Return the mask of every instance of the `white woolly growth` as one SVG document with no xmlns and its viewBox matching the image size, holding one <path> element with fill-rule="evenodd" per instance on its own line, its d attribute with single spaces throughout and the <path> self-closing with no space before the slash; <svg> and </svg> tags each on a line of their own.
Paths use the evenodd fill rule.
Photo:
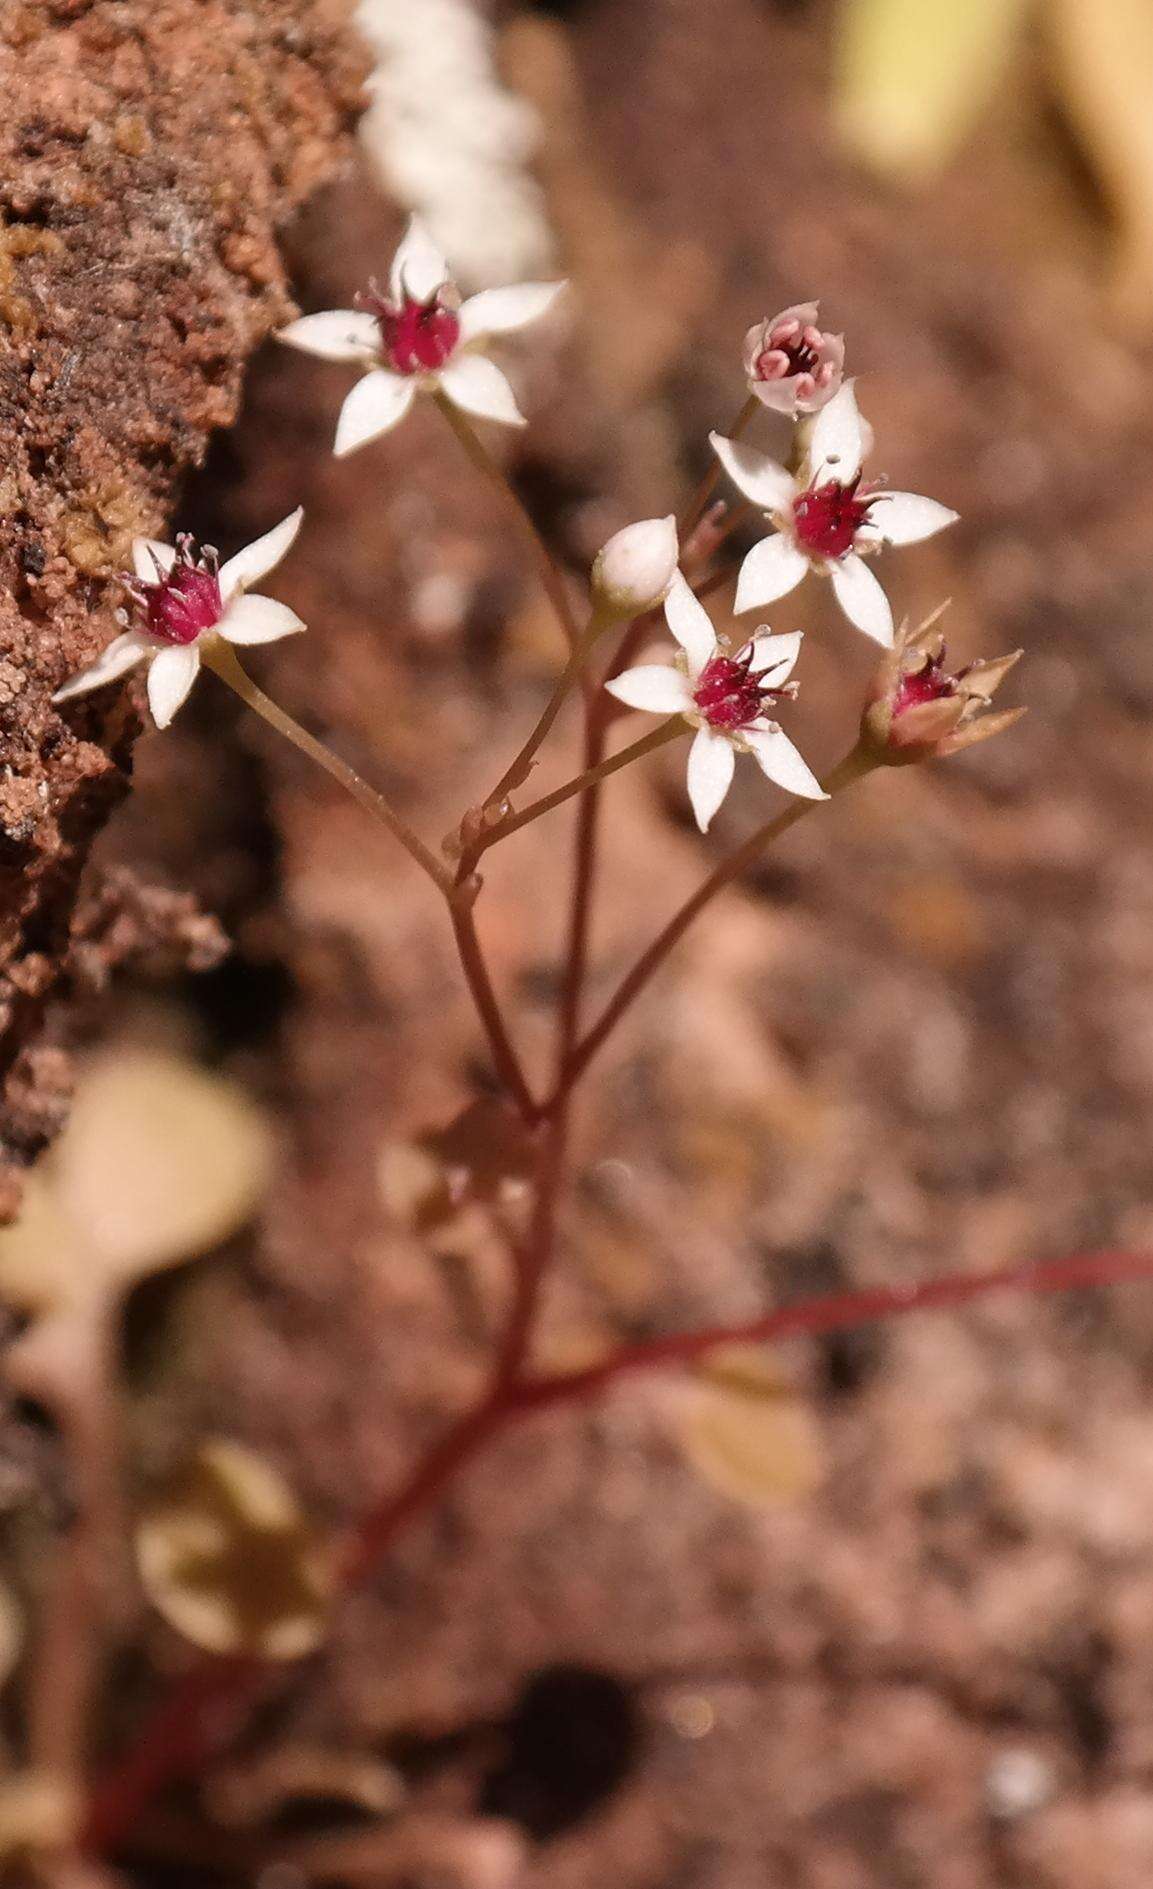
<svg viewBox="0 0 1153 1889">
<path fill-rule="evenodd" d="M 493 32 L 468 0 L 359 0 L 357 22 L 378 62 L 369 81 L 371 105 L 362 122 L 363 143 L 387 190 L 423 219 L 452 264 L 454 276 L 467 287 L 483 287 L 548 273 L 554 265 L 554 248 L 541 193 L 528 169 L 539 138 L 539 120 L 530 105 L 504 88 L 495 69 Z"/>
</svg>

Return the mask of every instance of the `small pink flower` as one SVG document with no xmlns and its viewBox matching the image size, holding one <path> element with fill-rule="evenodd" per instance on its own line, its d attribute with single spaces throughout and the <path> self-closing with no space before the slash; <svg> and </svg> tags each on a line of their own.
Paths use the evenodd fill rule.
<svg viewBox="0 0 1153 1889">
<path fill-rule="evenodd" d="M 672 662 L 645 664 L 625 671 L 605 684 L 610 694 L 629 707 L 660 715 L 681 715 L 698 731 L 688 754 L 688 793 L 700 831 L 705 832 L 731 785 L 737 753 L 751 753 L 766 776 L 792 794 L 813 799 L 825 798 L 824 792 L 791 741 L 765 711 L 794 696 L 797 688 L 789 679 L 800 650 L 802 633 L 776 636 L 759 632 L 733 654 L 682 575 L 676 574 L 665 602 L 665 618 L 681 652 Z"/>
<path fill-rule="evenodd" d="M 882 645 L 891 645 L 895 628 L 887 596 L 864 560 L 887 543 L 902 545 L 923 541 L 957 520 L 958 513 L 926 497 L 861 484 L 861 465 L 872 436 L 858 410 L 853 383 L 849 380 L 815 417 L 803 481 L 772 459 L 740 441 L 711 436 L 718 457 L 742 493 L 765 510 L 777 532 L 751 549 L 739 573 L 735 609 L 738 614 L 762 608 L 794 589 L 811 569 L 828 576 L 841 609 L 854 625 Z"/>
<path fill-rule="evenodd" d="M 412 218 L 391 265 L 387 295 L 374 282 L 354 310 L 324 312 L 300 318 L 278 333 L 280 341 L 324 359 L 357 363 L 368 370 L 346 399 L 339 418 L 334 451 L 346 455 L 393 428 L 405 417 L 419 391 L 440 391 L 465 413 L 509 425 L 525 424 L 508 381 L 484 351 L 492 339 L 521 329 L 545 314 L 565 283 L 529 284 L 483 291 L 462 302 L 449 274 L 447 263 L 418 219 Z"/>
<path fill-rule="evenodd" d="M 198 548 L 188 535 L 179 536 L 175 546 L 138 538 L 133 545 L 134 575 L 122 580 L 136 610 L 137 624 L 113 640 L 92 665 L 65 683 L 51 698 L 56 704 L 101 688 L 144 660 L 149 662 L 147 692 L 156 727 L 166 728 L 186 698 L 199 672 L 202 643 L 215 636 L 242 647 L 266 643 L 303 630 L 306 626 L 284 603 L 248 592 L 248 586 L 268 574 L 290 550 L 304 516 L 300 509 L 221 566 L 212 547 Z"/>
<path fill-rule="evenodd" d="M 818 303 L 810 302 L 790 307 L 771 319 L 762 320 L 746 333 L 743 357 L 750 392 L 770 409 L 792 416 L 815 413 L 835 395 L 842 383 L 845 350 L 843 337 L 822 331 L 817 324 Z"/>
</svg>

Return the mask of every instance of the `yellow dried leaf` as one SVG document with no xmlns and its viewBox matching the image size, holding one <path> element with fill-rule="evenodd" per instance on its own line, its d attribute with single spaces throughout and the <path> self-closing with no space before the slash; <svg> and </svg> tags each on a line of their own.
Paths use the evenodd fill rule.
<svg viewBox="0 0 1153 1889">
<path fill-rule="evenodd" d="M 810 1406 L 788 1387 L 764 1347 L 734 1346 L 713 1354 L 687 1389 L 681 1425 L 682 1444 L 689 1460 L 706 1482 L 726 1496 L 754 1507 L 774 1506 L 803 1498 L 817 1485 L 825 1469 L 821 1435 Z"/>
<path fill-rule="evenodd" d="M 848 149 L 874 169 L 903 181 L 918 182 L 942 167 L 976 125 L 1008 67 L 1026 13 L 1025 0 L 842 0 L 837 33 L 834 119 Z"/>
<path fill-rule="evenodd" d="M 14 1597 L 7 1588 L 0 1587 L 0 1686 L 5 1681 L 14 1669 L 20 1654 L 24 1637 L 24 1625 L 22 1613 Z"/>
<path fill-rule="evenodd" d="M 1050 0 L 1045 14 L 1053 71 L 1061 99 L 1120 225 L 1121 247 L 1117 272 L 1117 297 L 1123 313 L 1147 323 L 1153 311 L 1153 7 L 1148 0 Z"/>
<path fill-rule="evenodd" d="M 74 1837 L 80 1806 L 75 1786 L 49 1773 L 29 1770 L 17 1773 L 0 1782 L 0 1863 L 31 1859 L 40 1853 L 64 1849 Z"/>
<path fill-rule="evenodd" d="M 137 1530 L 137 1555 L 143 1587 L 159 1613 L 178 1631 L 202 1649 L 221 1654 L 246 1654 L 272 1660 L 293 1660 L 312 1650 L 323 1639 L 332 1587 L 331 1561 L 286 1482 L 260 1455 L 231 1441 L 215 1440 L 202 1447 L 193 1463 L 143 1518 Z"/>
<path fill-rule="evenodd" d="M 178 1056 L 134 1049 L 117 1051 L 91 1065 L 79 1086 L 71 1119 L 58 1148 L 53 1170 L 58 1199 L 106 1270 L 125 1283 L 209 1250 L 240 1229 L 254 1212 L 267 1185 L 271 1163 L 271 1138 L 262 1113 L 240 1087 Z"/>
<path fill-rule="evenodd" d="M 84 1257 L 83 1244 L 42 1173 L 27 1177 L 19 1218 L 12 1225 L 0 1228 L 0 1300 L 18 1310 L 38 1316 L 69 1302 L 77 1283 L 92 1266 Z"/>
</svg>

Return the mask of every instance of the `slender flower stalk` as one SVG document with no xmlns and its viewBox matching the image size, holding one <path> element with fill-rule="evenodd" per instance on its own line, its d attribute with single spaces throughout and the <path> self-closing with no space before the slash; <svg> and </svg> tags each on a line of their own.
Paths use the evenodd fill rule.
<svg viewBox="0 0 1153 1889">
<path fill-rule="evenodd" d="M 584 792 L 621 769 L 641 759 L 685 734 L 686 726 L 681 717 L 674 717 L 609 758 L 596 762 L 552 792 L 515 813 L 510 813 L 486 831 L 476 843 L 476 854 L 481 853 L 575 796 Z"/>
<path fill-rule="evenodd" d="M 682 542 L 688 542 L 708 508 L 721 476 L 721 468 L 715 463 L 706 473 L 691 498 L 679 522 L 679 531 Z M 734 440 L 739 439 L 760 409 L 760 401 L 751 392 L 728 429 L 727 438 Z"/>
<path fill-rule="evenodd" d="M 581 676 L 590 654 L 611 620 L 601 611 L 594 609 L 592 617 L 573 645 L 568 659 L 535 725 L 518 752 L 486 799 L 486 807 L 498 806 L 528 779 L 537 754 L 550 732 L 571 690 Z"/>
<path fill-rule="evenodd" d="M 574 649 L 579 640 L 580 627 L 570 599 L 567 580 L 553 557 L 530 514 L 501 468 L 492 458 L 465 414 L 441 393 L 435 396 L 437 406 L 472 464 L 498 492 L 503 502 L 513 510 L 529 545 L 542 584 L 567 642 Z"/>
<path fill-rule="evenodd" d="M 546 1111 L 581 1078 L 594 1056 L 699 913 L 769 847 L 819 802 L 796 799 L 773 820 L 760 827 L 716 868 L 643 952 L 608 1003 L 600 1018 L 576 1047 L 567 1064 L 557 1089 L 545 1105 Z M 877 758 L 859 742 L 821 782 L 824 798 L 830 798 L 880 765 Z"/>
<path fill-rule="evenodd" d="M 436 858 L 379 791 L 369 785 L 350 765 L 337 756 L 261 690 L 244 671 L 232 649 L 220 642 L 206 648 L 202 660 L 256 714 L 335 779 L 375 820 L 385 827 L 446 896 L 451 896 L 454 878 L 446 866 Z"/>
<path fill-rule="evenodd" d="M 455 887 L 449 898 L 449 912 L 463 972 L 487 1038 L 497 1073 L 523 1119 L 534 1125 L 540 1113 L 508 1031 L 500 1004 L 493 987 L 476 928 L 471 898 L 461 896 L 462 887 Z"/>
</svg>

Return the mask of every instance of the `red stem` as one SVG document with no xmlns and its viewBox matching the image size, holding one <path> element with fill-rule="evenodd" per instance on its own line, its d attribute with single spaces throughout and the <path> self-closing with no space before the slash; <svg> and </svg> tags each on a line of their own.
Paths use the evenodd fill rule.
<svg viewBox="0 0 1153 1889">
<path fill-rule="evenodd" d="M 618 1378 L 639 1371 L 687 1365 L 713 1349 L 732 1344 L 769 1343 L 800 1335 L 814 1337 L 917 1311 L 957 1307 L 992 1293 L 1012 1290 L 1041 1293 L 1079 1289 L 1153 1277 L 1153 1255 L 1106 1251 L 975 1274 L 955 1274 L 909 1286 L 877 1287 L 805 1301 L 741 1323 L 666 1335 L 616 1351 L 601 1363 L 576 1371 L 523 1380 L 516 1391 L 516 1406 L 522 1413 L 565 1403 L 586 1401 Z"/>
<path fill-rule="evenodd" d="M 433 1504 L 459 1471 L 506 1425 L 545 1407 L 588 1401 L 607 1385 L 633 1372 L 689 1364 L 713 1348 L 734 1343 L 767 1343 L 798 1335 L 817 1336 L 916 1311 L 955 1307 L 998 1291 L 1047 1292 L 1090 1288 L 1153 1277 L 1153 1255 L 1106 1251 L 972 1275 L 952 1275 L 910 1286 L 878 1287 L 805 1301 L 747 1322 L 670 1335 L 619 1350 L 600 1364 L 581 1371 L 518 1381 L 504 1356 L 496 1379 L 481 1398 L 423 1458 L 400 1489 L 364 1518 L 340 1568 L 345 1587 L 362 1586 L 401 1532 Z M 193 1770 L 216 1745 L 249 1699 L 269 1677 L 268 1669 L 248 1660 L 203 1660 L 176 1686 L 141 1732 L 129 1755 L 94 1791 L 83 1836 L 89 1853 L 111 1852 L 128 1835 L 155 1794 L 172 1779 Z M 528 1339 L 522 1304 L 513 1311 Z"/>
<path fill-rule="evenodd" d="M 539 1111 L 526 1079 L 520 1060 L 508 1031 L 500 1004 L 495 992 L 480 943 L 471 906 L 464 905 L 458 897 L 449 896 L 449 913 L 462 969 L 486 1036 L 497 1073 L 524 1120 L 532 1125 L 539 1118 Z"/>
</svg>

